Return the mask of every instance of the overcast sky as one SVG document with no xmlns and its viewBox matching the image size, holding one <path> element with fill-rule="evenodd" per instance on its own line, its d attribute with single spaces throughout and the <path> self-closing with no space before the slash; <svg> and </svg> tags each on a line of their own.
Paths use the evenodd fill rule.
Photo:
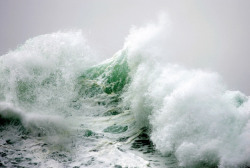
<svg viewBox="0 0 250 168">
<path fill-rule="evenodd" d="M 0 56 L 11 50 L 13 50 L 19 45 L 23 43 L 28 39 L 38 35 L 55 32 L 63 30 L 81 29 L 88 40 L 91 47 L 95 49 L 105 57 L 109 57 L 122 47 L 125 37 L 127 36 L 132 25 L 142 26 L 157 19 L 158 12 L 165 12 L 171 21 L 173 29 L 169 38 L 165 43 L 166 55 L 170 62 L 175 62 L 190 68 L 198 68 L 211 70 L 219 72 L 225 81 L 232 90 L 240 90 L 250 96 L 250 72 L 249 68 L 250 58 L 250 0 L 154 0 L 66 0 L 0 0 Z"/>
</svg>

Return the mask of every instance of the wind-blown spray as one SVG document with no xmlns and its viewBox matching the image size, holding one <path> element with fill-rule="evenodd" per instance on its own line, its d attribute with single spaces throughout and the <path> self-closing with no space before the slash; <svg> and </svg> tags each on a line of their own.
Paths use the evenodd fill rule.
<svg viewBox="0 0 250 168">
<path fill-rule="evenodd" d="M 149 24 L 141 28 L 133 28 L 122 49 L 110 59 L 98 64 L 101 59 L 92 51 L 79 31 L 66 33 L 60 32 L 36 37 L 28 41 L 16 50 L 0 57 L 0 125 L 1 147 L 0 164 L 10 167 L 17 164 L 26 167 L 38 166 L 43 167 L 53 166 L 58 167 L 72 166 L 85 167 L 120 167 L 161 167 L 165 164 L 174 167 L 180 166 L 189 167 L 238 167 L 250 166 L 250 106 L 249 97 L 238 91 L 229 91 L 217 73 L 198 70 L 190 70 L 175 64 L 162 62 L 162 57 L 168 57 L 159 47 L 161 42 L 167 37 L 166 29 L 170 27 L 168 23 L 161 18 L 157 24 Z"/>
</svg>

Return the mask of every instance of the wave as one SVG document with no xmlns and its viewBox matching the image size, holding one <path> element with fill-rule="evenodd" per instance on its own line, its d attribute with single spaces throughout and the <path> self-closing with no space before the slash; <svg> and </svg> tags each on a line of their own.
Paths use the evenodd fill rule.
<svg viewBox="0 0 250 168">
<path fill-rule="evenodd" d="M 80 130 L 85 130 L 85 137 L 94 136 L 98 139 L 104 136 L 115 141 L 130 143 L 138 136 L 146 133 L 156 150 L 160 151 L 164 156 L 175 155 L 178 166 L 191 167 L 229 167 L 250 166 L 250 111 L 250 104 L 249 97 L 238 91 L 229 91 L 218 74 L 213 72 L 207 72 L 200 70 L 190 70 L 174 64 L 162 62 L 160 58 L 165 56 L 157 47 L 165 35 L 165 30 L 168 26 L 166 22 L 160 20 L 158 24 L 150 24 L 141 28 L 133 28 L 122 49 L 115 54 L 112 58 L 100 63 L 101 59 L 90 48 L 80 32 L 60 32 L 36 37 L 28 41 L 16 50 L 0 57 L 0 120 L 17 120 L 26 130 L 46 130 L 46 135 L 56 134 L 61 136 L 65 134 L 65 129 L 73 135 Z M 126 166 L 124 162 L 119 164 Z"/>
</svg>

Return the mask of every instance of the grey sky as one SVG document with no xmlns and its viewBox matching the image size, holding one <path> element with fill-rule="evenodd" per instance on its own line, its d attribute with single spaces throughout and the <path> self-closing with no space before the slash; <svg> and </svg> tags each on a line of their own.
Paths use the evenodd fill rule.
<svg viewBox="0 0 250 168">
<path fill-rule="evenodd" d="M 166 56 L 169 61 L 178 63 L 188 67 L 206 69 L 219 72 L 230 88 L 234 90 L 241 90 L 250 96 L 250 73 L 249 69 L 250 55 L 250 1 L 248 0 L 148 0 L 64 0 L 0 0 L 0 55 L 14 49 L 28 39 L 38 35 L 55 32 L 61 30 L 81 29 L 87 38 L 91 47 L 95 49 L 105 57 L 109 57 L 122 47 L 124 40 L 128 33 L 131 25 L 142 26 L 151 21 L 156 20 L 158 13 L 162 11 L 168 15 L 172 23 L 173 30 L 168 40 L 164 43 L 166 52 Z"/>
</svg>

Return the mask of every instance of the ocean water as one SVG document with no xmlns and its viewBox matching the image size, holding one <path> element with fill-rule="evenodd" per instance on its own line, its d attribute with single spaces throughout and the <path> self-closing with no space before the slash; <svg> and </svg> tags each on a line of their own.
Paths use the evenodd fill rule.
<svg viewBox="0 0 250 168">
<path fill-rule="evenodd" d="M 122 168 L 129 167 L 161 167 L 175 168 L 180 167 L 218 167 L 223 168 L 250 167 L 250 104 L 249 97 L 238 91 L 230 91 L 217 73 L 185 68 L 175 64 L 162 62 L 160 57 L 165 56 L 157 47 L 157 42 L 161 41 L 165 23 L 160 23 L 138 28 L 133 28 L 126 39 L 123 47 L 108 60 L 104 60 L 93 51 L 80 31 L 60 32 L 38 36 L 27 41 L 16 49 L 0 57 L 0 167 L 91 167 L 95 168 L 106 167 Z"/>
</svg>

